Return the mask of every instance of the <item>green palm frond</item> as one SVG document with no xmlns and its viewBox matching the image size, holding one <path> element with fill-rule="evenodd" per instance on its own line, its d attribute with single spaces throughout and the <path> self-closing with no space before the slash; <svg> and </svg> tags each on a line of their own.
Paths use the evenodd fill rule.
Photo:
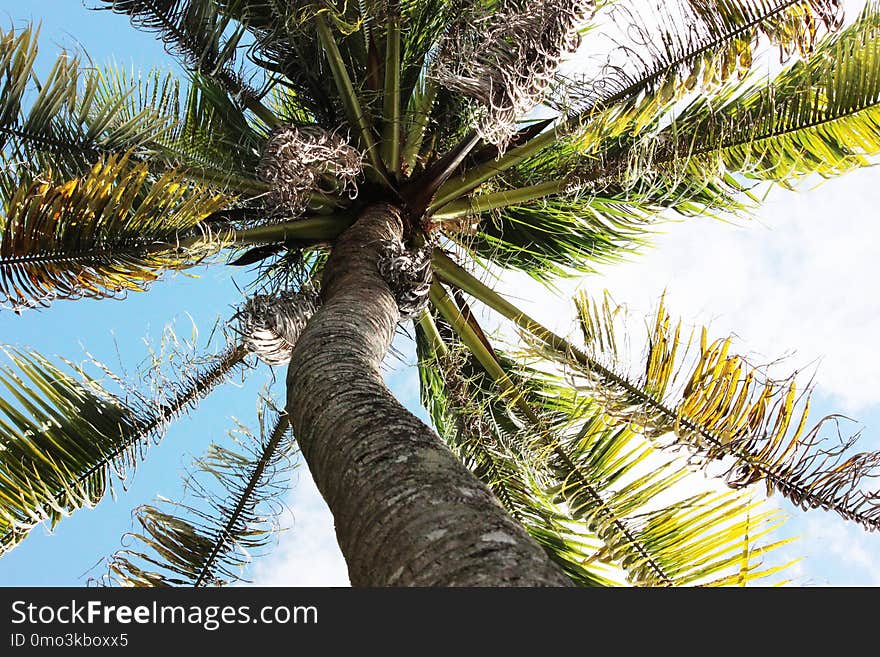
<svg viewBox="0 0 880 657">
<path fill-rule="evenodd" d="M 195 461 L 195 470 L 187 479 L 187 487 L 201 500 L 197 505 L 158 500 L 161 506 L 143 505 L 134 513 L 141 532 L 126 536 L 137 545 L 116 552 L 109 561 L 105 583 L 126 586 L 221 586 L 240 579 L 241 568 L 251 562 L 255 551 L 265 547 L 276 531 L 275 520 L 283 507 L 280 498 L 285 493 L 295 443 L 285 414 L 278 414 L 272 431 L 264 431 L 261 412 L 261 436 L 254 436 L 243 427 L 238 428 L 239 438 L 230 433 L 235 443 L 233 447 L 211 444 L 205 455 Z"/>
<path fill-rule="evenodd" d="M 575 165 L 572 176 L 593 193 L 612 194 L 622 199 L 657 186 L 706 187 L 728 180 L 731 193 L 744 188 L 748 180 L 771 181 L 786 186 L 814 173 L 828 178 L 871 163 L 880 150 L 880 77 L 876 73 L 880 65 L 880 7 L 872 2 L 855 23 L 821 44 L 809 59 L 796 62 L 765 84 L 746 83 L 728 88 L 713 98 L 700 98 L 681 111 L 667 127 L 648 132 L 641 139 L 612 141 L 600 147 L 579 166 Z"/>
<path fill-rule="evenodd" d="M 143 76 L 135 77 L 121 69 L 104 69 L 96 96 L 107 104 L 116 102 L 114 114 L 108 120 L 107 130 L 122 133 L 139 125 L 142 116 L 153 116 L 156 122 L 162 122 L 162 129 L 151 129 L 146 136 L 136 141 L 133 149 L 139 159 L 149 161 L 153 170 L 161 170 L 158 165 L 163 162 L 166 168 L 185 167 L 191 177 L 220 186 L 255 193 L 265 191 L 265 184 L 257 179 L 256 173 L 266 137 L 211 79 L 195 73 L 186 87 L 172 74 L 154 70 Z"/>
<path fill-rule="evenodd" d="M 764 556 L 785 542 L 759 544 L 779 524 L 772 511 L 757 511 L 749 493 L 707 491 L 694 494 L 692 488 L 679 487 L 691 472 L 683 460 L 664 457 L 630 427 L 610 424 L 572 389 L 536 370 L 514 366 L 513 362 L 501 357 L 515 381 L 520 382 L 523 397 L 516 401 L 508 394 L 501 394 L 483 369 L 475 368 L 466 357 L 453 357 L 454 350 L 441 346 L 432 350 L 430 344 L 444 341 L 439 335 L 431 342 L 423 328 L 420 335 L 420 370 L 424 400 L 442 436 L 573 579 L 583 585 L 633 584 L 647 586 L 742 583 L 774 575 L 785 566 L 763 566 Z M 524 398 L 533 409 L 540 409 L 539 425 L 530 424 L 535 411 L 520 419 L 511 414 Z"/>
<path fill-rule="evenodd" d="M 578 439 L 590 434 L 604 447 L 615 444 L 609 433 L 621 427 L 601 427 L 601 416 L 590 410 L 589 400 L 579 399 L 575 389 L 559 385 L 548 385 L 546 377 L 527 367 L 520 367 L 514 375 L 497 350 L 485 345 L 482 331 L 462 299 L 456 304 L 435 285 L 430 299 L 495 383 L 495 390 L 522 416 L 527 428 L 516 431 L 511 453 L 518 466 L 512 470 L 528 481 L 527 491 L 564 491 L 562 498 L 574 521 L 584 521 L 578 536 L 593 532 L 604 546 L 598 553 L 613 555 L 612 561 L 625 570 L 631 584 L 668 586 L 690 584 L 709 576 L 721 576 L 732 563 L 740 564 L 742 536 L 748 532 L 743 524 L 736 524 L 726 532 L 708 533 L 709 525 L 687 525 L 693 511 L 695 518 L 741 519 L 727 507 L 716 509 L 702 497 L 691 495 L 673 505 L 662 504 L 660 511 L 673 517 L 682 509 L 687 509 L 675 526 L 680 530 L 673 542 L 663 543 L 644 529 L 642 516 L 652 510 L 653 498 L 661 494 L 668 501 L 672 487 L 690 473 L 683 463 L 663 466 L 655 463 L 642 474 L 635 469 L 651 454 L 644 437 L 645 450 L 633 445 L 635 434 L 624 424 L 626 450 L 599 451 L 598 461 L 579 460 L 576 445 L 566 444 L 565 434 L 576 426 Z M 546 507 L 548 501 L 532 500 L 531 510 Z M 733 561 L 716 557 L 734 551 Z M 572 567 L 564 557 L 569 551 L 554 556 Z M 739 509 L 747 515 L 751 509 Z"/>
<path fill-rule="evenodd" d="M 606 135 L 612 136 L 626 126 L 628 131 L 638 132 L 677 99 L 696 90 L 711 92 L 732 77 L 741 79 L 748 74 L 761 42 L 765 38 L 779 47 L 783 59 L 796 52 L 803 56 L 810 54 L 824 36 L 840 27 L 843 9 L 839 0 L 678 0 L 674 2 L 644 3 L 614 2 L 594 19 L 607 30 L 619 32 L 623 41 L 608 54 L 608 61 L 599 71 L 582 74 L 580 81 L 564 80 L 559 91 L 564 111 L 602 125 Z"/>
<path fill-rule="evenodd" d="M 105 391 L 97 382 L 75 369 L 74 376 L 58 368 L 39 355 L 7 350 L 6 354 L 18 370 L 5 366 L 0 371 L 0 379 L 13 403 L 2 401 L 0 468 L 0 553 L 9 550 L 24 537 L 32 527 L 47 519 L 54 525 L 67 513 L 82 506 L 93 506 L 103 497 L 108 485 L 108 472 L 105 464 L 118 459 L 121 465 L 132 462 L 136 457 L 126 444 L 128 437 L 139 434 L 145 419 L 140 413 Z"/>
<path fill-rule="evenodd" d="M 497 394 L 494 384 L 483 369 L 473 363 L 460 344 L 449 347 L 438 334 L 439 343 L 433 344 L 420 324 L 416 331 L 421 398 L 437 432 L 472 472 L 484 482 L 513 517 L 517 519 L 574 581 L 583 586 L 609 586 L 619 582 L 616 572 L 602 563 L 589 563 L 589 557 L 603 546 L 594 534 L 581 530 L 569 515 L 554 502 L 553 497 L 523 475 L 530 468 L 518 454 L 522 440 L 521 421 L 510 412 L 509 399 Z M 440 326 L 451 336 L 448 328 L 441 321 Z"/>
<path fill-rule="evenodd" d="M 590 272 L 600 264 L 618 261 L 648 242 L 652 217 L 645 209 L 616 202 L 612 199 L 568 194 L 548 197 L 527 205 L 512 205 L 496 212 L 490 212 L 448 223 L 446 227 L 451 237 L 472 254 L 507 269 L 520 270 L 543 282 L 552 282 L 555 278 L 570 276 L 576 272 Z"/>
<path fill-rule="evenodd" d="M 183 174 L 171 171 L 157 178 L 150 177 L 147 164 L 131 164 L 127 157 L 111 156 L 95 164 L 86 176 L 65 181 L 51 182 L 29 179 L 4 181 L 4 215 L 0 221 L 0 291 L 2 301 L 17 309 L 48 304 L 56 298 L 107 298 L 131 291 L 142 291 L 165 270 L 192 267 L 217 248 L 211 241 L 188 248 L 178 248 L 179 238 L 212 213 L 229 204 L 232 200 L 203 187 L 188 185 Z"/>
<path fill-rule="evenodd" d="M 661 306 L 649 333 L 644 372 L 640 377 L 630 376 L 606 344 L 618 328 L 608 320 L 619 316 L 604 310 L 600 312 L 583 296 L 577 305 L 587 348 L 577 347 L 540 324 L 454 263 L 449 257 L 435 249 L 432 260 L 435 270 L 447 281 L 464 290 L 506 317 L 534 338 L 533 355 L 568 368 L 579 389 L 621 422 L 634 424 L 656 440 L 669 435 L 696 452 L 706 467 L 718 459 L 725 463 L 729 486 L 742 487 L 760 481 L 802 507 L 828 509 L 871 530 L 880 528 L 880 509 L 877 493 L 866 489 L 880 467 L 880 452 L 850 453 L 857 437 L 844 438 L 828 427 L 837 425 L 835 416 L 824 418 L 808 430 L 809 389 L 799 394 L 794 375 L 778 382 L 740 357 L 730 355 L 730 339 L 709 343 L 703 330 L 698 353 L 690 364 L 684 355 L 688 345 Z M 597 335 L 606 336 L 605 341 L 592 339 Z"/>
<path fill-rule="evenodd" d="M 63 52 L 57 59 L 45 79 L 39 81 L 33 69 L 37 54 L 37 31 L 31 27 L 18 31 L 0 32 L 0 62 L 3 72 L 0 76 L 0 145 L 7 161 L 24 163 L 34 174 L 50 169 L 67 177 L 81 175 L 97 160 L 101 153 L 124 153 L 138 148 L 154 134 L 164 132 L 169 120 L 152 109 L 143 107 L 136 113 L 124 113 L 121 108 L 127 101 L 128 90 L 113 95 L 102 93 L 102 74 L 97 68 L 83 66 L 78 55 Z"/>
<path fill-rule="evenodd" d="M 0 367 L 0 381 L 9 395 L 0 404 L 0 545 L 0 554 L 12 549 L 39 523 L 49 519 L 52 526 L 77 509 L 96 505 L 112 487 L 113 476 L 123 481 L 134 468 L 151 441 L 158 441 L 168 423 L 224 381 L 228 373 L 242 362 L 247 353 L 242 347 L 232 347 L 204 367 L 190 372 L 164 390 L 158 401 L 134 390 L 126 390 L 126 399 L 114 394 L 78 366 L 68 363 L 66 369 L 56 366 L 47 358 L 36 353 L 8 348 L 4 350 L 12 365 Z"/>
<path fill-rule="evenodd" d="M 432 221 L 440 223 L 454 240 L 479 257 L 505 268 L 521 270 L 541 281 L 550 283 L 554 278 L 593 271 L 598 265 L 623 259 L 648 243 L 664 210 L 671 209 L 683 216 L 695 216 L 740 213 L 746 208 L 747 189 L 730 175 L 700 180 L 684 177 L 643 175 L 625 189 L 618 183 L 593 186 L 580 178 L 579 163 L 583 157 L 572 144 L 559 144 L 525 161 L 494 182 L 499 191 L 478 194 L 446 205 L 433 214 Z"/>
<path fill-rule="evenodd" d="M 80 80 L 80 66 L 77 58 L 62 54 L 56 61 L 44 83 L 35 89 L 32 85 L 34 63 L 38 53 L 35 30 L 27 28 L 17 33 L 11 30 L 0 35 L 0 62 L 3 68 L 2 85 L 0 89 L 0 134 L 4 152 L 17 151 L 17 156 L 26 154 L 15 148 L 14 138 L 29 138 L 48 148 L 67 149 L 71 143 L 70 134 L 76 131 L 79 122 L 71 119 L 82 118 L 82 104 L 77 102 L 77 86 Z M 86 92 L 94 88 L 96 78 L 90 77 L 85 82 Z M 30 109 L 24 116 L 23 107 L 29 101 Z"/>
<path fill-rule="evenodd" d="M 32 27 L 20 31 L 0 33 L 0 61 L 5 68 L 0 80 L 0 146 L 9 165 L 25 166 L 33 178 L 48 175 L 70 178 L 85 174 L 102 156 L 130 154 L 133 159 L 148 162 L 155 173 L 186 165 L 195 179 L 254 193 L 265 192 L 265 186 L 254 177 L 265 134 L 260 134 L 245 115 L 211 79 L 194 73 L 188 89 L 182 91 L 180 82 L 170 75 L 155 71 L 142 78 L 111 67 L 83 66 L 78 55 L 61 52 L 46 79 L 39 81 L 33 69 L 37 53 L 37 32 Z"/>
<path fill-rule="evenodd" d="M 237 97 L 252 110 L 259 107 L 258 93 L 247 84 L 238 63 L 238 52 L 245 34 L 244 27 L 223 14 L 218 3 L 201 0 L 101 0 L 104 9 L 127 15 L 135 27 L 156 33 L 165 44 L 170 53 L 178 57 L 186 68 L 215 80 L 231 95 Z M 269 121 L 269 125 L 274 125 L 274 117 L 267 113 L 261 119 Z"/>
<path fill-rule="evenodd" d="M 776 511 L 768 510 L 758 511 L 748 492 L 718 492 L 683 493 L 681 486 L 690 472 L 683 462 L 660 459 L 654 450 L 630 428 L 603 422 L 601 412 L 597 415 L 587 415 L 580 431 L 569 437 L 563 437 L 559 444 L 568 456 L 567 461 L 553 460 L 552 468 L 560 484 L 551 490 L 564 500 L 573 515 L 598 535 L 604 545 L 595 558 L 617 564 L 626 572 L 629 583 L 644 586 L 684 586 L 727 581 L 735 572 L 740 575 L 742 551 L 745 543 L 751 556 L 747 566 L 748 580 L 771 576 L 784 566 L 762 568 L 761 557 L 788 541 L 780 541 L 763 545 L 759 543 L 781 524 Z"/>
<path fill-rule="evenodd" d="M 293 3 L 282 0 L 217 0 L 218 11 L 242 25 L 248 32 L 252 44 L 247 51 L 248 59 L 271 76 L 272 94 L 283 99 L 283 105 L 269 108 L 285 123 L 318 123 L 329 126 L 339 126 L 338 109 L 333 102 L 335 90 L 332 78 L 324 70 L 323 55 L 312 25 L 316 4 L 303 2 Z M 288 120 L 297 117 L 296 121 Z"/>
<path fill-rule="evenodd" d="M 673 105 L 674 101 L 702 85 L 705 91 L 716 91 L 718 84 L 737 72 L 749 70 L 755 40 L 771 34 L 785 48 L 800 42 L 803 50 L 815 47 L 817 30 L 821 24 L 828 30 L 838 29 L 840 16 L 838 0 L 747 0 L 683 0 L 668 6 L 658 4 L 654 10 L 653 26 L 647 26 L 634 8 L 624 3 L 609 3 L 598 12 L 593 22 L 601 23 L 604 13 L 619 14 L 624 43 L 617 46 L 622 62 L 610 61 L 597 72 L 582 75 L 578 80 L 563 80 L 544 101 L 559 112 L 559 119 L 553 127 L 510 150 L 501 158 L 475 167 L 447 183 L 437 192 L 432 210 L 463 197 L 483 183 L 551 146 L 576 137 L 585 148 L 628 134 L 638 134 L 661 119 Z M 625 43 L 633 33 L 639 35 L 636 43 Z M 634 72 L 632 62 L 638 63 Z"/>
<path fill-rule="evenodd" d="M 810 59 L 795 63 L 767 85 L 730 86 L 714 97 L 705 97 L 681 111 L 667 128 L 655 119 L 653 129 L 624 139 L 607 134 L 606 125 L 597 127 L 605 145 L 596 146 L 585 137 L 577 144 L 559 144 L 523 161 L 494 183 L 498 191 L 473 196 L 441 207 L 433 218 L 464 234 L 456 239 L 482 257 L 546 280 L 572 270 L 589 272 L 596 263 L 622 256 L 645 239 L 661 212 L 670 209 L 683 216 L 741 213 L 751 206 L 748 178 L 788 184 L 813 173 L 828 177 L 871 163 L 880 150 L 880 76 L 874 74 L 880 67 L 880 13 L 870 7 L 857 22 L 818 46 Z M 584 216 L 593 222 L 593 229 L 584 230 Z"/>
<path fill-rule="evenodd" d="M 803 508 L 829 509 L 872 530 L 880 528 L 880 508 L 876 493 L 865 488 L 880 471 L 880 453 L 851 453 L 856 437 L 841 438 L 836 416 L 825 417 L 809 428 L 810 389 L 800 390 L 794 375 L 780 381 L 770 377 L 767 372 L 730 353 L 730 338 L 708 343 L 705 327 L 701 332 L 699 351 L 688 358 L 692 343 L 681 335 L 680 323 L 674 326 L 662 303 L 649 331 L 644 369 L 640 378 L 618 373 L 626 366 L 591 337 L 598 334 L 612 334 L 621 328 L 608 323 L 609 312 L 600 310 L 583 294 L 576 300 L 587 349 L 569 349 L 566 354 L 545 346 L 538 349 L 541 354 L 573 368 L 574 384 L 619 422 L 641 428 L 648 436 L 662 442 L 673 435 L 675 444 L 687 446 L 705 468 L 718 461 L 725 469 L 728 486 L 738 489 L 760 481 Z"/>
<path fill-rule="evenodd" d="M 745 91 L 718 109 L 712 109 L 710 104 L 696 103 L 683 111 L 670 135 L 680 146 L 687 144 L 696 165 L 709 169 L 713 165 L 760 180 L 771 180 L 784 184 L 813 173 L 828 177 L 871 163 L 870 157 L 880 153 L 880 11 L 880 5 L 871 4 L 856 23 L 823 44 L 813 56 L 786 69 L 768 84 Z"/>
</svg>

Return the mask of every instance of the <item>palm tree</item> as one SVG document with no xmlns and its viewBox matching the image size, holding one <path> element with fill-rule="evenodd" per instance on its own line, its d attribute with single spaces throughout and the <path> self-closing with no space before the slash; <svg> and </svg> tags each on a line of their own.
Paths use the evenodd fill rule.
<svg viewBox="0 0 880 657">
<path fill-rule="evenodd" d="M 824 508 L 873 530 L 880 526 L 880 505 L 863 483 L 876 474 L 880 453 L 851 453 L 852 440 L 835 441 L 832 417 L 808 423 L 809 392 L 792 377 L 779 380 L 730 352 L 730 339 L 687 338 L 662 303 L 648 327 L 646 356 L 637 373 L 622 343 L 621 309 L 608 299 L 576 298 L 581 344 L 556 335 L 479 279 L 476 267 L 523 271 L 546 284 L 632 252 L 664 213 L 721 215 L 748 209 L 759 181 L 789 185 L 808 175 L 832 176 L 869 163 L 880 147 L 880 6 L 873 0 L 848 24 L 837 0 L 686 0 L 661 6 L 539 0 L 473 1 L 100 0 L 101 8 L 127 15 L 135 27 L 156 33 L 190 73 L 186 84 L 160 72 L 134 77 L 63 54 L 45 80 L 33 74 L 37 38 L 32 28 L 1 35 L 0 125 L 3 153 L 0 295 L 16 313 L 69 298 L 110 298 L 145 289 L 164 272 L 220 261 L 256 267 L 254 289 L 235 315 L 227 349 L 153 395 L 105 370 L 99 380 L 80 367 L 9 346 L 0 378 L 9 394 L 0 404 L 0 551 L 10 550 L 35 526 L 96 503 L 129 472 L 167 425 L 249 360 L 287 368 L 284 411 L 266 400 L 259 436 L 239 436 L 236 447 L 210 446 L 190 482 L 203 502 L 141 506 L 137 543 L 110 558 L 108 581 L 138 585 L 226 583 L 273 531 L 267 515 L 295 441 L 334 516 L 338 540 L 354 585 L 661 585 L 742 583 L 777 572 L 763 560 L 780 542 L 761 543 L 778 522 L 752 498 L 758 483 L 806 508 Z M 397 328 L 412 321 L 423 396 L 434 430 L 407 412 L 383 384 L 379 368 Z M 615 43 L 603 65 L 574 76 L 563 60 L 604 30 Z M 486 336 L 473 303 L 499 313 L 523 333 L 519 348 L 505 350 Z M 731 491 L 683 489 L 694 467 L 721 468 Z M 753 55 L 771 43 L 787 62 L 768 78 L 752 72 Z"/>
</svg>

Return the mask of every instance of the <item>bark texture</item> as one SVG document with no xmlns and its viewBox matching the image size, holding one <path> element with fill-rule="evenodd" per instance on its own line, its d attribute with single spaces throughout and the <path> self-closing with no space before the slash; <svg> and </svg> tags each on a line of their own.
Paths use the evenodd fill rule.
<svg viewBox="0 0 880 657">
<path fill-rule="evenodd" d="M 391 341 L 399 314 L 393 295 L 378 271 L 379 248 L 388 240 L 400 239 L 402 227 L 398 211 L 390 205 L 371 206 L 338 240 L 326 266 L 322 287 L 323 304 L 299 337 L 289 365 L 287 409 L 293 429 L 318 488 L 334 516 L 338 541 L 347 562 L 353 586 L 568 586 L 572 583 L 549 559 L 546 554 L 440 440 L 434 431 L 406 410 L 385 387 L 379 369 Z"/>
</svg>

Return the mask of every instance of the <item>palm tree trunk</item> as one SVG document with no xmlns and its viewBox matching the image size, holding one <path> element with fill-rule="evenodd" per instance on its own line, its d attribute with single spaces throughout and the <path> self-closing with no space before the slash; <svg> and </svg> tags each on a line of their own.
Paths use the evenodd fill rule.
<svg viewBox="0 0 880 657">
<path fill-rule="evenodd" d="M 287 410 L 297 439 L 317 486 L 333 513 L 339 545 L 346 559 L 353 586 L 563 586 L 572 584 L 516 521 L 507 514 L 490 493 L 445 446 L 435 432 L 406 410 L 384 386 L 379 368 L 392 339 L 399 315 L 396 303 L 377 266 L 381 244 L 401 238 L 402 228 L 399 210 L 386 204 L 367 208 L 356 223 L 339 238 L 326 265 L 322 286 L 323 304 L 300 336 L 289 365 Z"/>
</svg>

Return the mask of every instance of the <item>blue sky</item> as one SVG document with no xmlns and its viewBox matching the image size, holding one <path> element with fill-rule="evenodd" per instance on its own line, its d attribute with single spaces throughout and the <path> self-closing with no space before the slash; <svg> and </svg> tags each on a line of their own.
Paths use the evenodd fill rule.
<svg viewBox="0 0 880 657">
<path fill-rule="evenodd" d="M 880 171 L 869 169 L 797 194 L 775 190 L 750 226 L 732 226 L 699 219 L 671 225 L 656 239 L 657 247 L 639 258 L 562 287 L 566 294 L 579 285 L 592 292 L 608 287 L 617 298 L 647 312 L 665 288 L 672 311 L 693 322 L 710 322 L 719 334 L 735 330 L 743 349 L 772 358 L 789 352 L 793 367 L 807 366 L 819 359 L 816 417 L 840 410 L 858 419 L 853 426 L 865 435 L 864 449 L 880 449 L 880 361 L 873 344 L 880 331 L 880 305 L 873 282 L 880 279 L 876 245 L 880 243 L 880 228 L 875 223 Z M 242 385 L 228 384 L 203 403 L 195 414 L 174 424 L 160 445 L 153 447 L 126 489 L 91 510 L 82 510 L 62 522 L 52 534 L 39 527 L 14 551 L 0 560 L 0 585 L 80 585 L 104 569 L 96 563 L 119 547 L 122 535 L 131 528 L 130 510 L 160 494 L 174 498 L 180 487 L 180 474 L 191 458 L 232 426 L 231 415 L 252 426 L 258 394 L 269 374 L 263 366 Z M 57 302 L 49 310 L 26 312 L 21 317 L 0 310 L 0 342 L 30 346 L 42 352 L 80 360 L 84 348 L 118 371 L 119 358 L 131 373 L 146 355 L 145 336 L 157 341 L 165 325 L 175 321 L 178 332 L 187 336 L 193 323 L 201 329 L 202 345 L 217 316 L 228 317 L 242 298 L 237 288 L 247 282 L 247 275 L 225 267 L 191 269 L 199 278 L 177 274 L 154 285 L 149 293 L 130 295 L 126 301 Z M 31 19 L 42 23 L 43 65 L 52 59 L 57 45 L 82 45 L 98 63 L 114 62 L 127 67 L 174 66 L 155 39 L 132 29 L 124 18 L 105 12 L 89 12 L 76 0 L 0 0 L 0 20 L 4 27 Z M 303 468 L 288 500 L 290 529 L 283 534 L 275 551 L 252 566 L 249 575 L 260 584 L 345 584 L 345 571 L 332 534 L 332 521 Z M 879 539 L 823 512 L 802 513 L 783 503 L 794 518 L 785 531 L 805 536 L 791 551 L 806 558 L 793 572 L 797 584 L 880 585 Z M 501 287 L 530 305 L 532 312 L 565 333 L 570 330 L 571 307 L 564 293 L 556 300 L 527 280 L 511 276 Z M 394 392 L 414 410 L 418 399 L 414 369 L 390 360 L 388 380 Z M 407 363 L 414 360 L 408 343 L 397 341 Z"/>
</svg>

